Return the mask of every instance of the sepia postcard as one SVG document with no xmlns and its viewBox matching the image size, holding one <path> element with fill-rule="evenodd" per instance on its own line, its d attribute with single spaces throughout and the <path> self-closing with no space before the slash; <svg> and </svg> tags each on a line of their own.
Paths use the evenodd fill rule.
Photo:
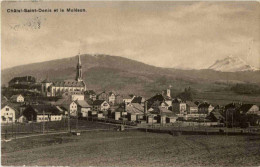
<svg viewBox="0 0 260 167">
<path fill-rule="evenodd" d="M 177 166 L 260 166 L 260 5 L 259 1 L 75 1 L 1 1 L 1 166 L 8 166 Z"/>
</svg>

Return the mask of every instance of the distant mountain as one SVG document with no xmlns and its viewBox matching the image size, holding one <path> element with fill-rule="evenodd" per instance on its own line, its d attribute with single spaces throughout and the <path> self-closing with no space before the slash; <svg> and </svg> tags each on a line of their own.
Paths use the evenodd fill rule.
<svg viewBox="0 0 260 167">
<path fill-rule="evenodd" d="M 213 88 L 225 87 L 225 84 L 229 84 L 250 82 L 260 84 L 260 71 L 253 72 L 249 71 L 232 73 L 228 72 L 220 72 L 206 69 L 204 70 L 185 70 L 166 68 L 162 68 L 149 65 L 133 60 L 117 56 L 101 55 L 91 55 L 85 54 L 81 56 L 83 75 L 83 79 L 85 80 L 88 89 L 93 89 L 98 91 L 107 90 L 113 90 L 119 93 L 127 94 L 130 93 L 134 93 L 140 95 L 151 95 L 167 88 L 171 84 L 175 94 L 182 91 L 186 87 L 190 86 L 197 90 L 207 91 Z M 43 62 L 24 65 L 2 70 L 2 84 L 6 84 L 14 77 L 30 75 L 36 77 L 37 81 L 41 82 L 47 77 L 51 80 L 55 80 L 74 79 L 76 76 L 76 71 L 77 57 L 70 57 L 72 58 L 67 58 Z"/>
<path fill-rule="evenodd" d="M 214 64 L 209 67 L 209 69 L 216 70 L 216 71 L 229 72 L 246 71 L 255 71 L 260 70 L 246 63 L 245 61 L 238 57 L 234 56 L 229 56 L 221 60 L 217 60 Z"/>
</svg>

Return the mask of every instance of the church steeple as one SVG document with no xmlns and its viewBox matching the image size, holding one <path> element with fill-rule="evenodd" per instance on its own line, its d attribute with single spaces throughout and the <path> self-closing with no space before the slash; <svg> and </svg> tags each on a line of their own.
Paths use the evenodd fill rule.
<svg viewBox="0 0 260 167">
<path fill-rule="evenodd" d="M 78 58 L 77 69 L 76 80 L 78 81 L 82 81 L 83 80 L 82 75 L 82 69 L 80 55 L 79 53 Z"/>
</svg>

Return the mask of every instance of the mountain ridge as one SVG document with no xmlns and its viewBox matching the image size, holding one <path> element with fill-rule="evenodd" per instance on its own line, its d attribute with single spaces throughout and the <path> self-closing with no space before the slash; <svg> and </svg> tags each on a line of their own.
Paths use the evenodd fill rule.
<svg viewBox="0 0 260 167">
<path fill-rule="evenodd" d="M 255 71 L 259 70 L 259 69 L 248 64 L 242 59 L 236 56 L 232 56 L 232 55 L 220 60 L 218 60 L 213 64 L 209 67 L 207 68 L 210 69 L 223 72 L 229 72 L 246 71 Z"/>
<path fill-rule="evenodd" d="M 260 72 L 256 71 L 230 72 L 222 72 L 209 69 L 193 70 L 182 70 L 178 69 L 157 67 L 123 57 L 106 55 L 96 55 L 82 54 L 81 57 L 83 73 L 83 78 L 87 85 L 87 89 L 102 90 L 113 90 L 126 91 L 127 93 L 136 92 L 139 94 L 143 94 L 147 92 L 153 93 L 166 88 L 170 85 L 172 85 L 176 91 L 181 90 L 188 86 L 192 86 L 197 89 L 210 89 L 213 87 L 224 87 L 220 84 L 235 83 L 244 83 L 248 82 L 260 84 Z M 47 78 L 53 80 L 57 80 L 74 79 L 76 76 L 76 69 L 77 59 L 75 55 L 74 57 L 60 59 L 37 63 L 23 65 L 2 70 L 2 85 L 8 83 L 8 81 L 14 77 L 21 76 L 31 75 L 37 78 L 38 83 Z"/>
</svg>

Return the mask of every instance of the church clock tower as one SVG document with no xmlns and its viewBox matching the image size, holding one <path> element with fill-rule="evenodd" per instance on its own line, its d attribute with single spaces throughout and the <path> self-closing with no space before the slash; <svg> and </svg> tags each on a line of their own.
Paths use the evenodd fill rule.
<svg viewBox="0 0 260 167">
<path fill-rule="evenodd" d="M 76 80 L 79 81 L 83 81 L 82 74 L 82 69 L 80 55 L 78 55 L 78 59 L 77 68 Z"/>
</svg>

